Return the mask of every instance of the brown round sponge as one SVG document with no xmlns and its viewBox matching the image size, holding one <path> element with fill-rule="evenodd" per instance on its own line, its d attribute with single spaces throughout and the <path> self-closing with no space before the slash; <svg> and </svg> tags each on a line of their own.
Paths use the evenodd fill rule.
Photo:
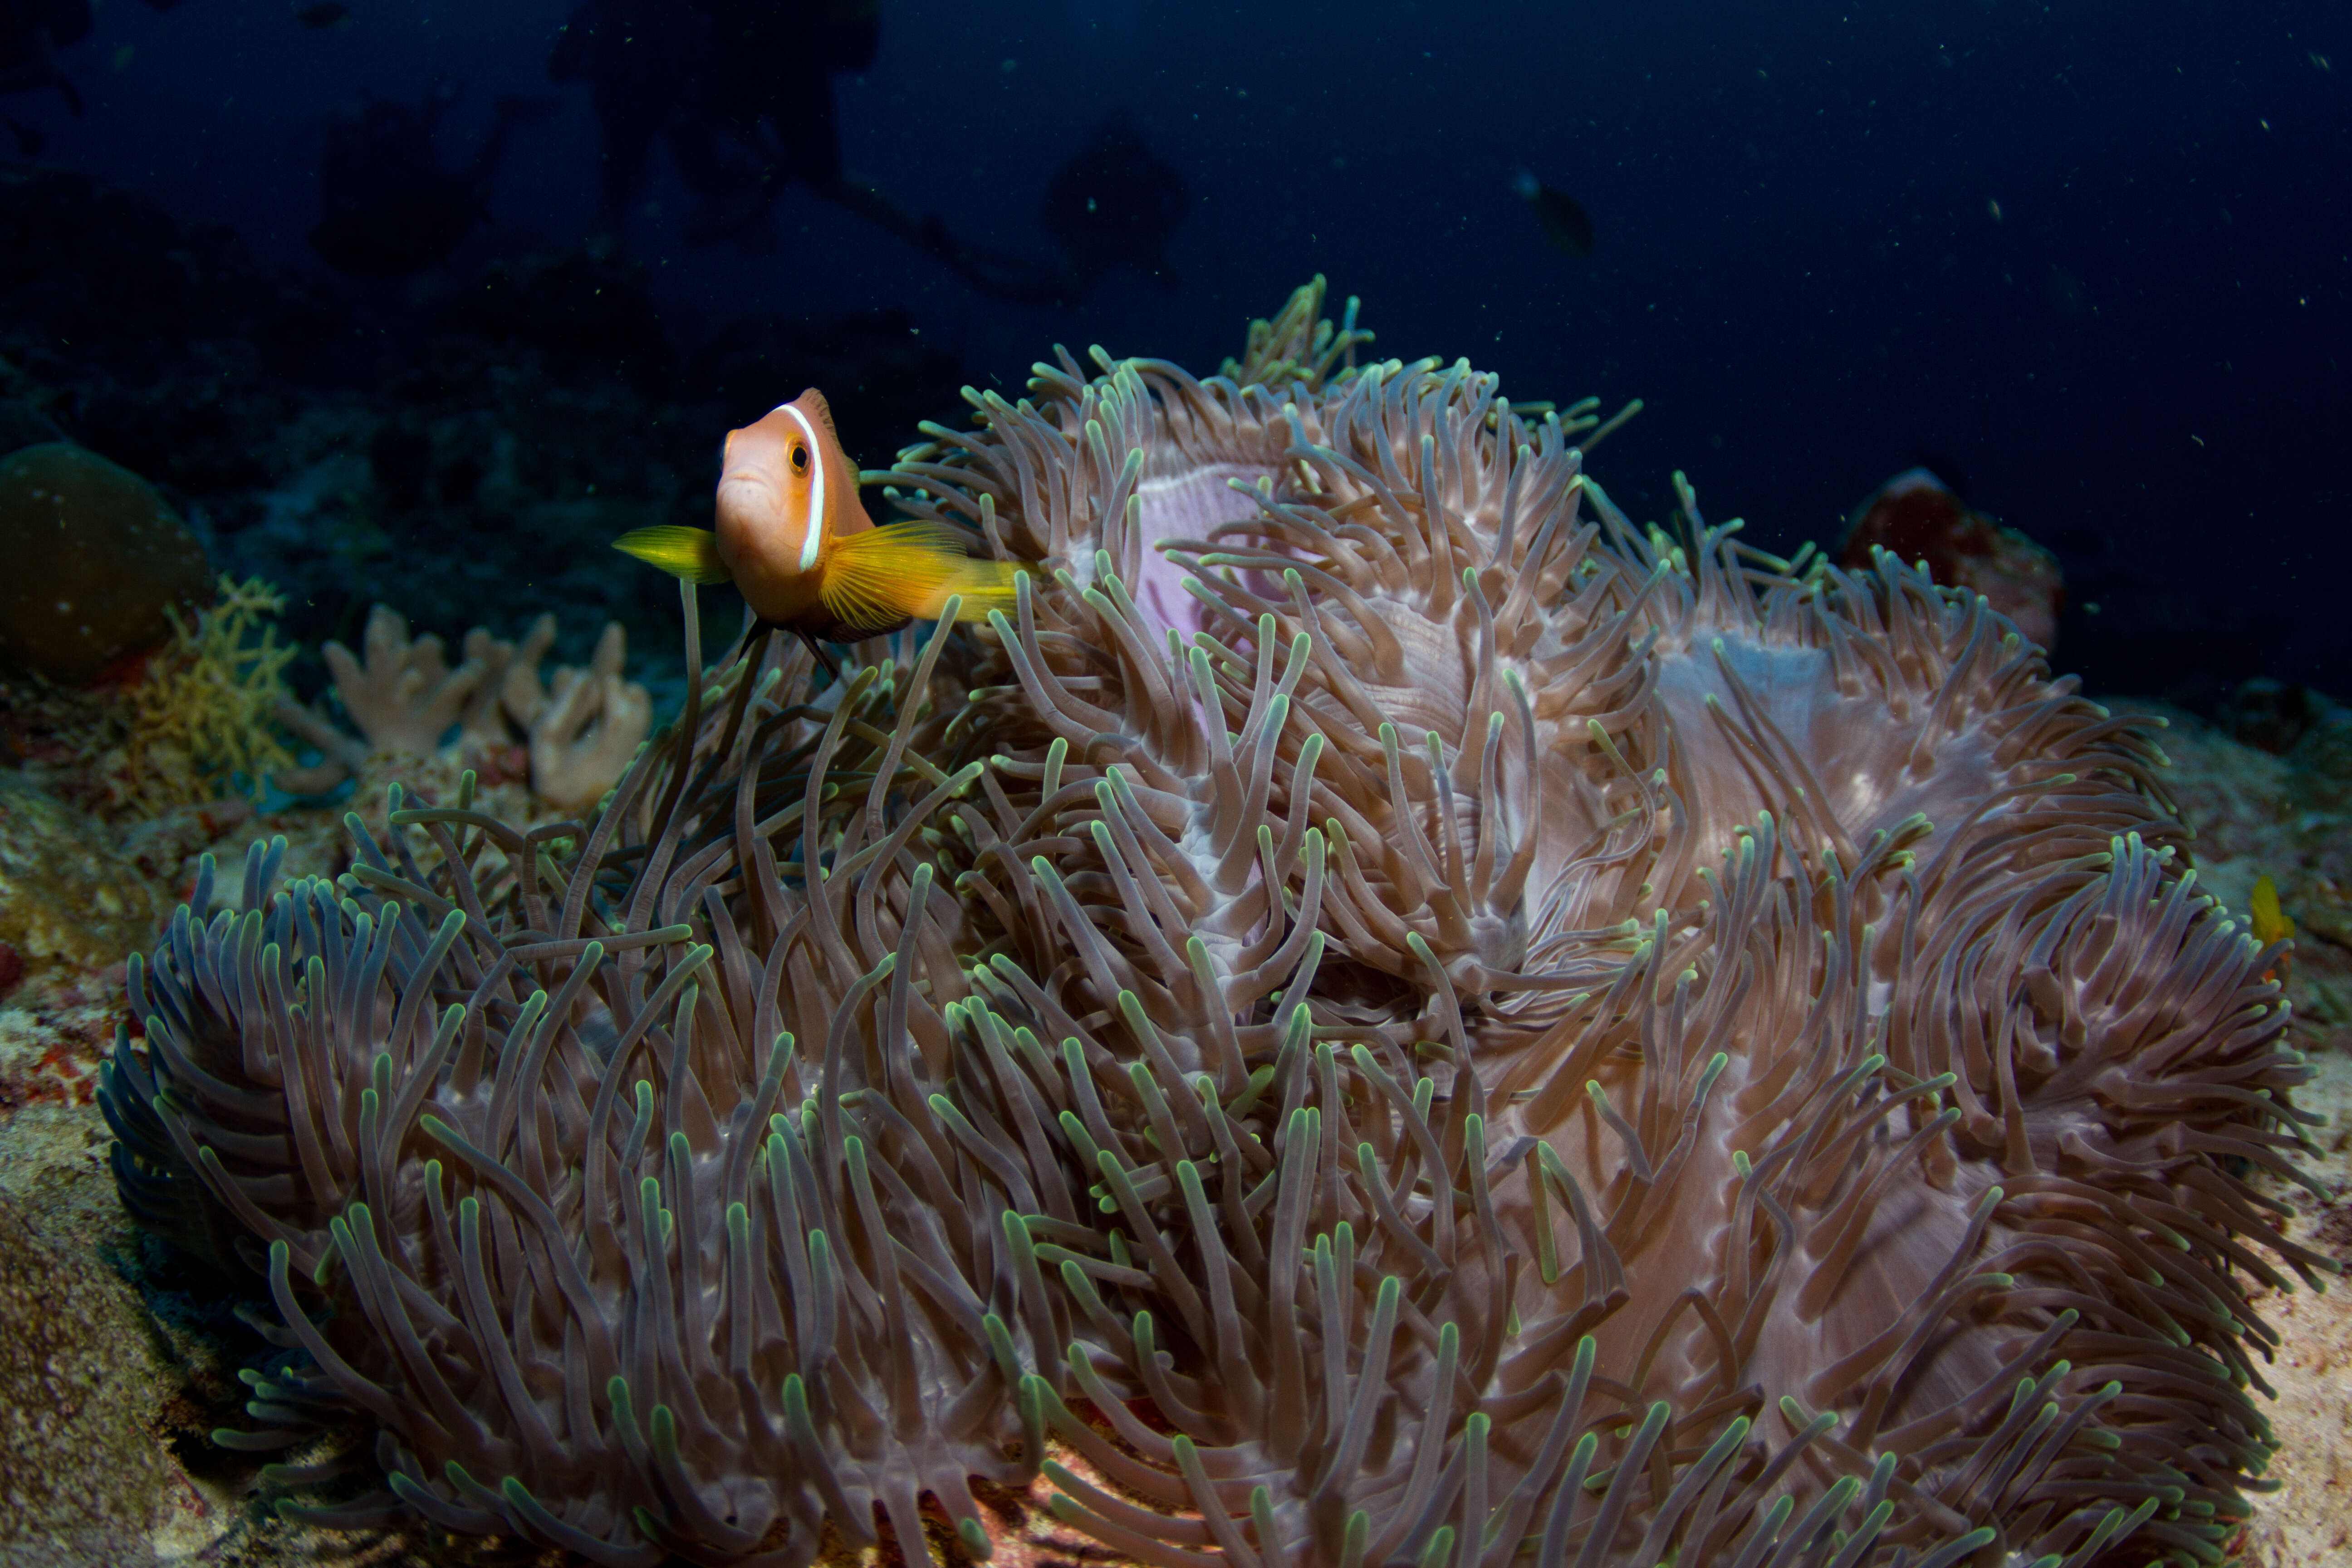
<svg viewBox="0 0 2352 1568">
<path fill-rule="evenodd" d="M 86 449 L 61 442 L 22 447 L 0 464 L 0 659 L 67 685 L 89 684 L 124 656 L 157 646 L 171 635 L 167 606 L 194 606 L 209 600 L 211 574 L 203 548 L 157 492 L 142 478 Z"/>
</svg>

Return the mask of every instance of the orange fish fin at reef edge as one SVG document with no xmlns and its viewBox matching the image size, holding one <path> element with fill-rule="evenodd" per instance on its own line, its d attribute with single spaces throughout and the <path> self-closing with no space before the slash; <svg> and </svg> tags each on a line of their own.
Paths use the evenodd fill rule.
<svg viewBox="0 0 2352 1568">
<path fill-rule="evenodd" d="M 613 547 L 646 562 L 672 575 L 697 584 L 709 584 L 730 581 L 730 574 L 717 553 L 716 536 L 710 531 L 680 525 L 653 525 L 631 531 L 614 541 Z"/>
<path fill-rule="evenodd" d="M 820 597 L 824 609 L 843 629 L 835 635 L 844 640 L 896 628 L 912 620 L 937 618 L 950 595 L 962 595 L 966 619 L 1013 603 L 1017 569 L 1012 563 L 976 559 L 963 554 L 961 537 L 950 530 L 926 521 L 902 521 L 864 531 L 839 541 L 827 552 Z"/>
</svg>

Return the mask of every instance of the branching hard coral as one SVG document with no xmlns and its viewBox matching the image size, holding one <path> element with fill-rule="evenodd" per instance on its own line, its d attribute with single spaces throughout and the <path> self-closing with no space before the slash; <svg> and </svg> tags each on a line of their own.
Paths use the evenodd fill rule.
<svg viewBox="0 0 2352 1568">
<path fill-rule="evenodd" d="M 1023 402 L 974 394 L 977 429 L 931 428 L 892 474 L 902 509 L 963 523 L 1035 570 L 987 626 L 865 644 L 843 683 L 762 636 L 705 671 L 688 605 L 688 703 L 587 820 L 522 831 L 457 802 L 393 811 L 343 879 L 276 889 L 274 847 L 248 856 L 240 914 L 182 915 L 129 986 L 146 1041 L 120 1047 L 106 1095 L 126 1202 L 252 1255 L 306 1363 L 261 1384 L 236 1447 L 280 1448 L 355 1412 L 375 1424 L 386 1490 L 310 1514 L 527 1535 L 612 1564 L 807 1563 L 823 1531 L 915 1542 L 929 1497 L 978 1557 L 992 1550 L 971 1482 L 1052 1482 L 1056 1514 L 1126 1558 L 1163 1567 L 1418 1564 L 2063 1564 L 2213 1558 L 2268 1453 L 2248 1284 L 2329 1267 L 2288 1241 L 2244 1172 L 2292 1176 L 2302 1068 L 2258 946 L 2194 887 L 2143 735 L 2075 697 L 1997 615 L 1881 555 L 1869 572 L 1796 571 L 1702 523 L 1686 487 L 1674 528 L 1637 530 L 1581 472 L 1582 411 L 1529 420 L 1467 364 L 1352 363 L 1360 334 L 1320 321 L 1318 284 L 1209 382 L 1152 361 L 1043 366 Z"/>
<path fill-rule="evenodd" d="M 468 712 L 488 672 L 481 662 L 469 658 L 452 671 L 438 637 L 411 638 L 405 618 L 381 604 L 371 609 L 360 655 L 331 640 L 321 650 L 343 708 L 361 735 L 354 740 L 320 712 L 288 702 L 281 709 L 281 720 L 320 750 L 322 761 L 311 767 L 280 775 L 280 785 L 294 794 L 325 793 L 356 773 L 373 752 L 431 757 L 460 716 Z"/>
<path fill-rule="evenodd" d="M 468 748 L 494 748 L 509 743 L 511 737 L 503 719 L 505 689 L 519 658 L 515 645 L 495 637 L 484 627 L 470 628 L 460 644 L 466 663 L 480 668 L 482 677 L 458 717 L 459 744 Z M 551 643 L 554 634 L 554 617 L 543 614 L 523 645 L 529 667 L 535 669 L 540 649 L 546 645 L 539 640 L 542 629 Z"/>
<path fill-rule="evenodd" d="M 540 689 L 536 668 L 543 643 L 537 628 L 504 683 L 507 710 L 528 730 L 531 789 L 558 810 L 590 807 L 620 776 L 651 730 L 651 700 L 643 687 L 625 680 L 625 634 L 617 621 L 606 625 L 586 670 L 559 666 L 551 689 Z M 543 617 L 540 626 L 551 631 L 551 617 Z"/>
</svg>

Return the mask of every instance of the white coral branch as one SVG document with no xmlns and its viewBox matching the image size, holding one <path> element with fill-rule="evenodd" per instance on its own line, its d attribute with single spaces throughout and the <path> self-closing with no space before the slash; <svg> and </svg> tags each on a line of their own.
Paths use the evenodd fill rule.
<svg viewBox="0 0 2352 1568">
<path fill-rule="evenodd" d="M 467 665 L 478 666 L 482 674 L 458 719 L 461 743 L 471 746 L 491 748 L 506 746 L 510 739 L 500 707 L 504 679 L 517 652 L 514 645 L 493 637 L 486 628 L 477 626 L 467 633 L 462 645 Z"/>
<path fill-rule="evenodd" d="M 343 705 L 371 750 L 428 756 L 437 752 L 442 737 L 457 722 L 488 673 L 480 660 L 469 658 L 452 670 L 446 664 L 439 637 L 429 636 L 411 640 L 404 617 L 381 604 L 371 612 L 363 638 L 364 662 L 338 642 L 326 643 L 323 653 Z"/>
<path fill-rule="evenodd" d="M 653 701 L 646 689 L 621 678 L 625 662 L 625 635 L 619 623 L 608 623 L 587 671 L 559 666 L 551 693 L 538 693 L 535 673 L 530 684 L 540 699 L 529 728 L 532 790 L 542 799 L 562 809 L 580 809 L 594 805 L 621 776 L 649 732 Z"/>
<path fill-rule="evenodd" d="M 541 684 L 539 673 L 540 663 L 555 640 L 558 627 L 555 616 L 544 613 L 531 626 L 508 665 L 500 683 L 501 699 L 508 716 L 527 734 L 549 702 L 549 695 Z"/>
</svg>

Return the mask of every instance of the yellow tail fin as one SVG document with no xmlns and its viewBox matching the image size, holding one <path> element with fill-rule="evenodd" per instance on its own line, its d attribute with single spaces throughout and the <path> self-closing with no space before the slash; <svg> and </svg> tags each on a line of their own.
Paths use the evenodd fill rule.
<svg viewBox="0 0 2352 1568">
<path fill-rule="evenodd" d="M 632 530 L 614 542 L 614 548 L 647 563 L 674 576 L 704 585 L 730 581 L 732 576 L 717 554 L 715 535 L 709 531 L 680 525 L 653 525 Z"/>
<path fill-rule="evenodd" d="M 879 526 L 849 536 L 828 550 L 819 597 L 826 612 L 840 624 L 844 638 L 890 631 L 915 619 L 936 619 L 951 595 L 964 598 L 961 618 L 977 619 L 991 608 L 1008 608 L 1014 601 L 1019 567 L 1010 563 L 977 559 L 964 554 L 961 537 L 950 529 L 928 521 L 909 521 Z"/>
</svg>

